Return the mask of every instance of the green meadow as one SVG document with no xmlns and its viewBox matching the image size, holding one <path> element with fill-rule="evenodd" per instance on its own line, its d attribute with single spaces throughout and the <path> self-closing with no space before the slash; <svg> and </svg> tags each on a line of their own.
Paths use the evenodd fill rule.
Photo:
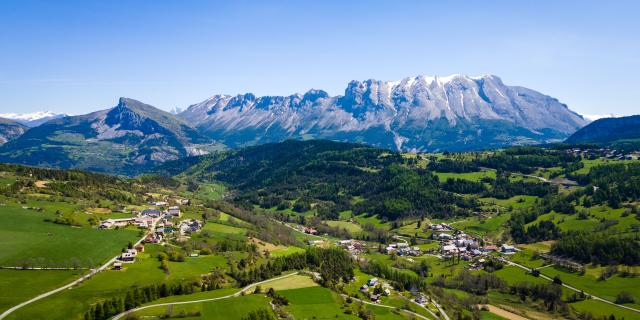
<svg viewBox="0 0 640 320">
<path fill-rule="evenodd" d="M 138 231 L 130 230 L 99 230 L 94 228 L 66 226 L 43 221 L 52 214 L 38 212 L 11 205 L 7 205 L 0 208 L 0 217 L 4 220 L 0 227 L 0 266 L 20 266 L 24 264 L 30 264 L 36 266 L 69 266 L 76 265 L 88 267 L 96 266 L 119 253 L 122 248 L 126 247 L 127 243 L 135 241 L 138 237 Z"/>
<path fill-rule="evenodd" d="M 15 305 L 28 300 L 44 292 L 71 282 L 82 275 L 84 271 L 50 270 L 43 271 L 39 270 L 16 270 L 0 269 L 0 313 Z"/>
</svg>

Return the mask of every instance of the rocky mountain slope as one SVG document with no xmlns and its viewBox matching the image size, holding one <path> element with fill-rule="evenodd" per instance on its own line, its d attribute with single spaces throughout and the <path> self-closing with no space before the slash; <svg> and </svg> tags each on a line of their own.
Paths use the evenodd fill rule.
<svg viewBox="0 0 640 320">
<path fill-rule="evenodd" d="M 573 134 L 565 141 L 568 143 L 609 143 L 624 140 L 633 140 L 640 139 L 640 115 L 636 115 L 632 116 L 615 118 L 604 118 L 596 120 Z"/>
<path fill-rule="evenodd" d="M 0 145 L 5 143 L 18 137 L 28 130 L 27 127 L 15 121 L 8 119 L 0 118 Z"/>
<path fill-rule="evenodd" d="M 136 174 L 165 161 L 172 160 L 191 155 L 203 154 L 218 147 L 210 139 L 203 136 L 173 115 L 132 99 L 120 98 L 117 107 L 80 116 L 73 116 L 52 120 L 30 130 L 19 138 L 0 147 L 0 162 L 7 162 L 61 168 L 77 168 L 121 174 Z"/>
<path fill-rule="evenodd" d="M 479 77 L 455 75 L 447 77 L 427 76 L 409 77 L 397 82 L 372 80 L 350 82 L 342 96 L 330 96 L 322 90 L 311 90 L 306 93 L 287 96 L 269 96 L 257 97 L 250 93 L 235 96 L 216 95 L 200 103 L 192 105 L 177 116 L 196 126 L 203 134 L 232 146 L 239 146 L 284 140 L 290 138 L 322 138 L 342 141 L 361 142 L 380 147 L 402 150 L 428 151 L 443 150 L 472 150 L 518 144 L 527 144 L 562 140 L 586 124 L 586 120 L 556 99 L 523 87 L 507 86 L 496 76 L 490 75 Z"/>
</svg>

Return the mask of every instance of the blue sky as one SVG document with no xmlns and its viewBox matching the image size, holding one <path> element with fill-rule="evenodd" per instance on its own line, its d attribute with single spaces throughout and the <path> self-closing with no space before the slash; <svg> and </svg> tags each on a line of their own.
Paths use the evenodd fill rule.
<svg viewBox="0 0 640 320">
<path fill-rule="evenodd" d="M 219 93 L 233 94 L 251 92 L 261 95 L 285 95 L 318 87 L 334 94 L 342 94 L 347 82 L 353 79 L 394 80 L 413 75 L 496 74 L 507 84 L 525 86 L 556 97 L 578 112 L 586 114 L 640 114 L 636 93 L 640 85 L 640 1 L 267 1 L 53 1 L 5 0 L 0 3 L 0 112 L 27 112 L 42 110 L 79 114 L 114 106 L 120 96 L 131 97 L 164 109 L 187 106 Z"/>
</svg>

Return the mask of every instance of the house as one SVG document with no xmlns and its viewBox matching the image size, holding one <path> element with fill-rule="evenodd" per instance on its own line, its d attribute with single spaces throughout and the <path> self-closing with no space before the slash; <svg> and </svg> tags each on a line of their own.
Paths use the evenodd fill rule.
<svg viewBox="0 0 640 320">
<path fill-rule="evenodd" d="M 387 289 L 384 289 L 382 294 L 385 296 L 389 296 L 391 293 L 390 289 L 386 288 Z"/>
<path fill-rule="evenodd" d="M 498 251 L 498 248 L 496 246 L 490 245 L 488 246 L 486 246 L 481 249 L 483 252 L 487 252 Z"/>
<path fill-rule="evenodd" d="M 159 202 L 155 202 L 154 205 L 157 206 L 164 206 L 168 205 L 168 203 L 164 201 L 157 201 Z"/>
<path fill-rule="evenodd" d="M 126 251 L 121 254 L 121 258 L 120 259 L 121 261 L 130 262 L 134 262 L 138 252 L 136 249 L 127 249 Z"/>
<path fill-rule="evenodd" d="M 304 227 L 304 233 L 310 234 L 314 235 L 317 234 L 317 230 L 313 228 L 309 227 Z"/>
<path fill-rule="evenodd" d="M 367 284 L 363 284 L 360 289 L 360 291 L 364 293 L 368 292 L 368 290 L 369 286 Z"/>
<path fill-rule="evenodd" d="M 427 301 L 425 297 L 421 294 L 418 294 L 414 300 L 419 304 L 425 304 Z"/>
<path fill-rule="evenodd" d="M 135 250 L 139 253 L 144 252 L 144 245 L 140 244 L 136 246 L 135 245 Z"/>
<path fill-rule="evenodd" d="M 113 265 L 113 270 L 121 270 L 122 268 L 122 263 L 120 262 L 115 262 Z"/>
<path fill-rule="evenodd" d="M 169 207 L 167 211 L 170 215 L 175 217 L 179 217 L 181 216 L 181 212 L 178 206 L 171 206 L 173 207 Z"/>
<path fill-rule="evenodd" d="M 155 209 L 146 209 L 141 212 L 142 217 L 143 216 L 146 216 L 156 218 L 160 217 L 161 213 L 159 210 Z"/>
<path fill-rule="evenodd" d="M 371 301 L 376 302 L 379 300 L 380 296 L 381 295 L 373 294 L 370 297 Z"/>
<path fill-rule="evenodd" d="M 373 278 L 368 280 L 367 285 L 371 287 L 371 286 L 375 286 L 378 282 L 379 281 L 378 278 Z"/>
<path fill-rule="evenodd" d="M 113 222 L 110 220 L 105 220 L 107 221 L 103 221 L 99 226 L 100 229 L 108 229 L 114 226 Z"/>
<path fill-rule="evenodd" d="M 505 244 L 502 244 L 500 252 L 507 254 L 515 253 L 518 250 L 513 246 Z"/>
<path fill-rule="evenodd" d="M 453 254 L 457 252 L 458 252 L 458 248 L 454 245 L 452 244 L 448 244 L 450 245 L 445 245 L 441 247 L 441 250 L 443 254 Z"/>
<path fill-rule="evenodd" d="M 438 236 L 439 239 L 442 240 L 451 240 L 453 238 L 452 235 L 445 233 L 440 233 Z"/>
</svg>

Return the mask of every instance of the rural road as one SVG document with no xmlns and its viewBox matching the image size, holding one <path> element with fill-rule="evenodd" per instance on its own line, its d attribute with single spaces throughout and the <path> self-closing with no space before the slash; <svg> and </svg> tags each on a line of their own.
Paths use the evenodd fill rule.
<svg viewBox="0 0 640 320">
<path fill-rule="evenodd" d="M 351 297 L 351 299 L 360 302 L 364 304 L 381 307 L 391 309 L 397 309 L 397 307 L 375 303 L 363 300 L 357 298 Z M 416 313 L 409 310 L 403 309 L 401 309 L 402 311 L 425 320 L 432 320 L 422 315 Z M 343 294 L 342 294 L 341 295 L 346 298 L 350 296 Z"/>
<path fill-rule="evenodd" d="M 241 289 L 237 292 L 232 294 L 220 297 L 204 299 L 177 302 L 163 303 L 144 306 L 128 310 L 113 317 L 112 320 L 116 320 L 121 318 L 129 313 L 155 307 L 188 304 L 204 302 L 213 301 L 231 298 L 240 296 L 242 292 L 243 292 L 252 287 L 273 281 L 278 280 L 292 276 L 298 274 L 298 271 L 290 274 L 270 279 L 255 283 L 250 284 Z"/>
<path fill-rule="evenodd" d="M 117 255 L 96 269 L 92 269 L 89 273 L 79 278 L 68 284 L 63 286 L 44 293 L 37 296 L 31 299 L 21 303 L 7 310 L 0 315 L 0 320 L 6 318 L 10 314 L 20 308 L 37 301 L 74 286 L 81 283 L 86 280 L 90 278 L 94 275 L 106 269 L 110 265 L 116 261 L 120 255 Z M 145 239 L 149 232 L 148 232 L 142 237 L 133 245 L 134 247 L 138 245 Z M 157 223 L 160 219 L 159 219 L 154 222 L 150 232 L 153 232 Z"/>
<path fill-rule="evenodd" d="M 590 294 L 588 294 L 584 291 L 563 283 L 562 286 L 567 288 L 576 292 L 583 292 L 587 296 L 595 300 L 599 301 L 615 306 L 622 308 L 639 313 L 640 313 L 640 310 L 635 308 L 615 303 L 606 299 Z M 528 271 L 530 273 L 532 269 L 514 262 L 504 259 L 509 265 L 513 265 Z M 553 279 L 547 276 L 540 273 L 540 277 L 549 281 L 553 281 Z"/>
</svg>

